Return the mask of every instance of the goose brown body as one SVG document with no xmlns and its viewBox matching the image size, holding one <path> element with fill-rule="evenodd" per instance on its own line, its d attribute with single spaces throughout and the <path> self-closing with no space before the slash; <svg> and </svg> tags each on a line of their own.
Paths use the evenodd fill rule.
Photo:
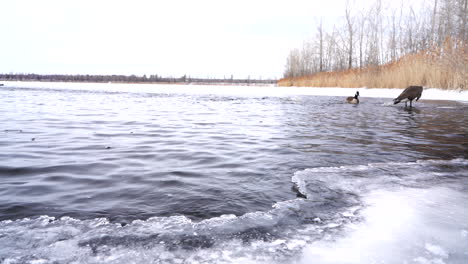
<svg viewBox="0 0 468 264">
<path fill-rule="evenodd" d="M 412 107 L 412 100 L 416 99 L 416 101 L 418 101 L 422 94 L 423 88 L 422 86 L 409 86 L 396 98 L 393 100 L 395 105 L 396 104 L 402 101 L 406 102 L 405 103 L 405 106 L 407 106 L 407 101 L 410 101 L 410 107 Z"/>
<path fill-rule="evenodd" d="M 354 104 L 358 104 L 359 102 L 359 98 L 358 100 L 359 95 L 359 91 L 357 91 L 354 97 L 347 97 L 346 100 L 348 103 Z"/>
</svg>

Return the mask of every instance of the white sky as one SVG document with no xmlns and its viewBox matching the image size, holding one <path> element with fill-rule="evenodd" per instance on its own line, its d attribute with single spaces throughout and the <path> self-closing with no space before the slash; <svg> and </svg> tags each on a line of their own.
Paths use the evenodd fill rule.
<svg viewBox="0 0 468 264">
<path fill-rule="evenodd" d="M 235 78 L 278 78 L 282 76 L 287 55 L 292 48 L 300 47 L 303 41 L 312 37 L 316 31 L 316 24 L 321 18 L 338 23 L 344 12 L 344 0 L 289 0 L 285 1 L 251 0 L 219 1 L 213 0 L 173 0 L 161 1 L 139 0 L 118 1 L 114 0 L 0 0 L 0 73 L 26 73 L 93 74 L 153 74 L 178 77 L 185 74 L 195 77 L 230 77 L 232 73 Z"/>
</svg>

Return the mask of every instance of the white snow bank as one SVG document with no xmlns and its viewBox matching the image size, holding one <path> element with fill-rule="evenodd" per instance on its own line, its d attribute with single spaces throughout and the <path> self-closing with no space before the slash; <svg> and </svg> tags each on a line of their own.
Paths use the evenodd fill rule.
<svg viewBox="0 0 468 264">
<path fill-rule="evenodd" d="M 404 89 L 398 89 L 376 88 L 372 89 L 366 88 L 343 88 L 317 87 L 293 87 L 259 86 L 202 85 L 154 84 L 137 84 L 115 83 L 76 83 L 54 82 L 14 82 L 5 81 L 3 89 L 9 87 L 26 88 L 61 89 L 104 91 L 133 92 L 162 93 L 204 94 L 234 95 L 257 96 L 276 96 L 299 95 L 338 96 L 353 96 L 356 90 L 360 92 L 361 97 L 396 98 Z M 450 90 L 445 90 L 434 88 L 425 88 L 421 100 L 445 100 L 468 101 L 468 91 Z"/>
<path fill-rule="evenodd" d="M 362 263 L 429 263 L 435 264 L 452 263 L 466 263 L 468 239 L 460 234 L 460 229 L 464 230 L 468 214 L 463 208 L 467 195 L 464 193 L 444 188 L 431 188 L 429 189 L 412 189 L 389 191 L 375 191 L 365 198 L 365 203 L 370 205 L 362 211 L 365 220 L 349 227 L 347 235 L 335 241 L 320 240 L 308 245 L 303 252 L 303 257 L 299 264 L 317 263 L 326 264 L 337 263 L 341 264 Z"/>
<path fill-rule="evenodd" d="M 388 98 L 395 98 L 405 89 L 399 89 L 395 88 L 391 89 L 387 88 L 348 88 L 310 87 L 274 87 L 280 89 L 287 89 L 289 93 L 293 94 L 312 95 L 337 96 L 354 96 L 355 91 L 359 91 L 361 97 Z M 452 90 L 446 90 L 434 88 L 425 88 L 422 95 L 421 100 L 425 99 L 430 100 L 445 100 L 468 101 L 468 91 Z"/>
</svg>

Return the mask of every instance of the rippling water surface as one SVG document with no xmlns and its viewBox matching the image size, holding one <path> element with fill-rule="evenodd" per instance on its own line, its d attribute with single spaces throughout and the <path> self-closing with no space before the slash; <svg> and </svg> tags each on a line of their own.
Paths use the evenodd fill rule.
<svg viewBox="0 0 468 264">
<path fill-rule="evenodd" d="M 384 106 L 390 99 L 363 97 L 359 105 L 344 104 L 344 97 L 230 93 L 226 95 L 194 92 L 179 92 L 177 86 L 164 92 L 140 91 L 133 85 L 123 89 L 67 87 L 59 88 L 1 87 L 0 93 L 0 259 L 7 263 L 53 262 L 106 263 L 369 263 L 465 263 L 468 259 L 468 213 L 465 208 L 468 201 L 468 104 L 450 101 L 419 101 L 412 110 L 399 106 Z"/>
</svg>

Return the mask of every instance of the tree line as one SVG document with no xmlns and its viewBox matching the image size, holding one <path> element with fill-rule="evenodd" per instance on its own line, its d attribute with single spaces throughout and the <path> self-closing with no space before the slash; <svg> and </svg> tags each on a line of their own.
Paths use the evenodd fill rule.
<svg viewBox="0 0 468 264">
<path fill-rule="evenodd" d="M 466 47 L 468 38 L 467 16 L 468 10 L 467 6 L 468 0 L 433 0 L 423 3 L 421 7 L 416 10 L 414 7 L 405 5 L 403 1 L 399 8 L 391 8 L 383 0 L 376 0 L 368 7 L 361 9 L 357 8 L 348 0 L 344 8 L 344 13 L 340 24 L 336 24 L 331 27 L 325 28 L 322 21 L 317 22 L 315 34 L 312 39 L 304 42 L 302 47 L 291 50 L 287 58 L 284 74 L 285 78 L 311 75 L 320 72 L 332 72 L 355 68 L 362 68 L 384 64 L 395 60 L 409 54 L 413 54 L 438 47 L 442 53 L 444 44 L 449 39 L 458 44 Z"/>
<path fill-rule="evenodd" d="M 106 83 L 110 82 L 121 83 L 183 83 L 188 84 L 192 83 L 199 84 L 213 84 L 217 83 L 246 85 L 251 84 L 276 84 L 277 80 L 271 79 L 234 79 L 232 74 L 230 78 L 193 78 L 185 75 L 180 77 L 164 77 L 157 75 L 145 75 L 141 76 L 133 75 L 74 75 L 50 74 L 34 74 L 12 73 L 0 74 L 0 80 L 7 81 L 37 81 L 60 82 L 87 82 Z"/>
</svg>

